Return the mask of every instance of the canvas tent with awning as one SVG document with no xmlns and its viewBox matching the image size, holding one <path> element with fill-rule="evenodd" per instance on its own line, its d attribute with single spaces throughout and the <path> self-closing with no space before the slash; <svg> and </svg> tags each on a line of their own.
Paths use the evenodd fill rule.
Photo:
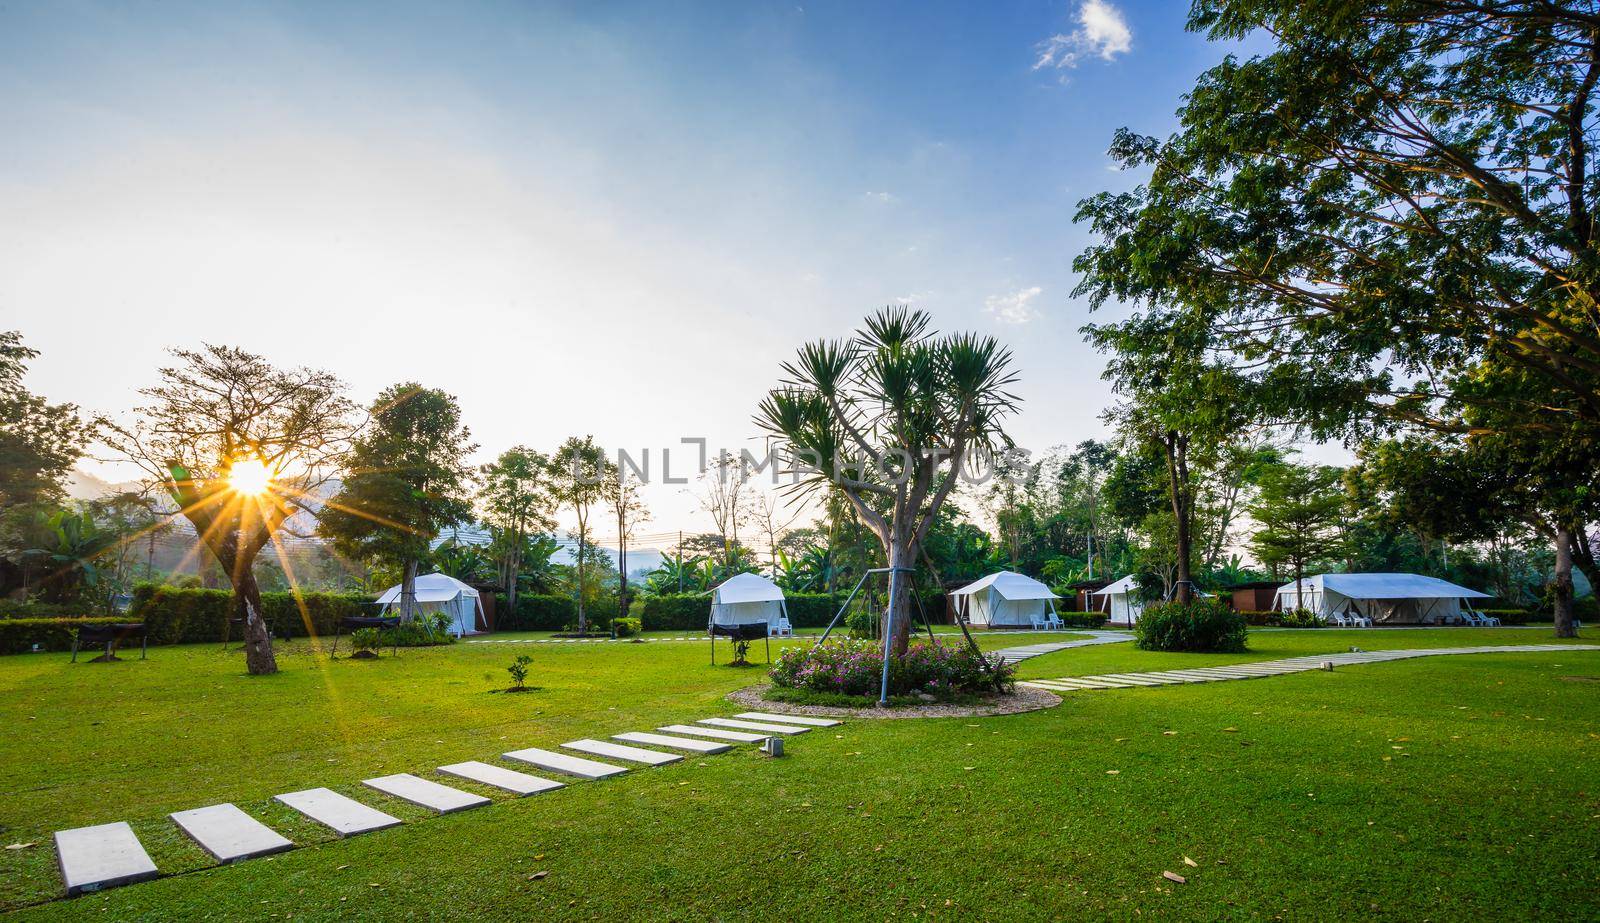
<svg viewBox="0 0 1600 923">
<path fill-rule="evenodd" d="M 1035 579 L 1012 572 L 999 572 L 987 576 L 952 592 L 971 624 L 989 627 L 1034 627 L 1034 620 L 1055 612 L 1054 600 L 1059 598 L 1047 585 Z"/>
<path fill-rule="evenodd" d="M 1092 597 L 1100 597 L 1103 601 L 1101 611 L 1107 612 L 1109 623 L 1132 626 L 1142 614 L 1144 604 L 1140 588 L 1134 576 L 1130 575 L 1089 594 Z"/>
<path fill-rule="evenodd" d="M 460 636 L 478 631 L 484 623 L 484 614 L 478 590 L 442 572 L 417 576 L 415 580 L 416 603 L 422 612 L 444 612 L 449 618 L 449 630 L 452 635 Z M 384 610 L 398 612 L 401 608 L 402 584 L 390 588 L 379 597 L 378 603 Z"/>
<path fill-rule="evenodd" d="M 745 573 L 731 577 L 713 590 L 708 625 L 728 626 L 766 622 L 769 633 L 777 628 L 779 619 L 788 617 L 783 591 L 772 581 L 757 574 Z"/>
<path fill-rule="evenodd" d="M 1324 574 L 1303 578 L 1298 584 L 1291 582 L 1277 589 L 1275 609 L 1287 612 L 1302 606 L 1314 614 L 1325 618 L 1337 614 L 1357 614 L 1368 617 L 1376 624 L 1425 624 L 1458 620 L 1465 605 L 1470 611 L 1471 600 L 1493 598 L 1488 594 L 1466 588 L 1438 578 L 1406 573 L 1360 573 L 1356 574 Z"/>
</svg>

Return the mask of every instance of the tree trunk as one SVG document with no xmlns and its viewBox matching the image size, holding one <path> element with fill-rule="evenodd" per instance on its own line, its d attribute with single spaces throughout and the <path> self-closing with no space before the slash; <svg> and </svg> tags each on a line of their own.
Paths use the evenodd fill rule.
<svg viewBox="0 0 1600 923">
<path fill-rule="evenodd" d="M 1304 594 L 1303 589 L 1303 578 L 1304 564 L 1302 560 L 1298 558 L 1295 561 L 1294 577 L 1296 588 L 1296 616 L 1305 609 L 1303 598 Z"/>
<path fill-rule="evenodd" d="M 244 619 L 244 641 L 247 672 L 252 675 L 263 675 L 277 673 L 277 667 L 271 641 L 264 618 L 258 585 L 251 569 L 243 568 L 235 581 L 233 601 L 233 617 Z"/>
<path fill-rule="evenodd" d="M 1554 627 L 1556 637 L 1568 638 L 1577 636 L 1574 620 L 1573 604 L 1574 590 L 1572 578 L 1573 559 L 1572 548 L 1573 535 L 1570 529 L 1563 525 L 1557 525 L 1555 532 L 1555 562 L 1553 580 Z"/>
<path fill-rule="evenodd" d="M 408 623 L 415 618 L 417 609 L 416 594 L 416 580 L 419 569 L 419 562 L 413 559 L 405 561 L 401 590 L 401 619 L 402 623 Z"/>
<path fill-rule="evenodd" d="M 891 598 L 886 604 L 884 631 L 893 630 L 890 648 L 891 657 L 901 658 L 907 653 L 911 633 L 913 580 L 911 571 L 902 572 L 891 570 L 890 577 L 894 591 Z M 889 550 L 889 567 L 914 567 L 916 550 L 906 545 L 897 544 Z"/>
<path fill-rule="evenodd" d="M 1190 514 L 1192 505 L 1189 496 L 1186 450 L 1186 438 L 1175 430 L 1169 430 L 1162 440 L 1166 455 L 1169 478 L 1169 489 L 1175 520 L 1176 564 L 1174 579 L 1174 600 L 1187 605 L 1193 598 L 1190 564 L 1192 545 Z"/>
<path fill-rule="evenodd" d="M 586 634 L 587 628 L 584 597 L 585 593 L 585 557 L 586 537 L 584 532 L 580 527 L 576 577 L 577 593 L 577 603 L 578 635 Z"/>
</svg>

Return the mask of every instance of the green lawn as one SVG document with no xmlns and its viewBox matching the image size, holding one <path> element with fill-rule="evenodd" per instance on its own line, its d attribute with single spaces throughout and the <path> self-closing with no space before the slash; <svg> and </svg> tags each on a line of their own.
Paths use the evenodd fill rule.
<svg viewBox="0 0 1600 923">
<path fill-rule="evenodd" d="M 59 889 L 48 833 L 61 827 L 128 819 L 169 878 L 24 910 L 24 915 L 128 918 L 403 915 L 470 918 L 965 918 L 1343 916 L 1374 913 L 1395 918 L 1596 918 L 1600 902 L 1600 652 L 1477 655 L 1415 660 L 1240 682 L 1071 694 L 1058 708 L 1008 718 L 862 721 L 792 739 L 788 758 L 770 761 L 747 749 L 511 801 L 438 819 L 360 788 L 358 779 L 386 772 L 428 773 L 438 764 L 735 711 L 722 695 L 761 678 L 762 671 L 708 666 L 703 642 L 456 646 L 367 661 L 331 661 L 295 644 L 274 678 L 243 677 L 241 657 L 208 647 L 158 648 L 146 662 L 71 666 L 64 655 L 0 657 L 0 839 L 40 845 L 0 853 L 0 908 L 47 902 Z M 1246 656 L 1157 655 L 1119 644 L 1056 652 L 1023 663 L 1022 675 L 1041 677 L 1228 662 L 1343 650 L 1549 641 L 1549 629 L 1255 632 Z M 231 800 L 309 848 L 218 870 L 164 818 L 167 812 Z M 267 800 L 275 793 L 325 784 L 419 823 L 340 842 Z M 532 655 L 534 694 L 502 696 L 504 665 L 520 651 Z M 1038 634 L 981 635 L 985 648 L 1047 640 Z M 1164 869 L 1188 876 L 1183 886 L 1162 879 Z"/>
</svg>

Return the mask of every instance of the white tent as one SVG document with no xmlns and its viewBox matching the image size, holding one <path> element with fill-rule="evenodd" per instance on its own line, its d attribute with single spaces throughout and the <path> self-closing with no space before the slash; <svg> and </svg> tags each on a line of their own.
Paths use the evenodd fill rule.
<svg viewBox="0 0 1600 923">
<path fill-rule="evenodd" d="M 1369 617 L 1377 624 L 1417 624 L 1453 621 L 1459 618 L 1464 602 L 1470 611 L 1471 599 L 1487 599 L 1491 596 L 1437 578 L 1405 573 L 1364 573 L 1360 574 L 1324 574 L 1303 578 L 1298 585 L 1292 582 L 1278 588 L 1274 607 L 1282 611 L 1292 611 L 1300 605 L 1319 616 L 1355 613 Z"/>
<path fill-rule="evenodd" d="M 984 577 L 955 591 L 950 595 L 967 598 L 965 612 L 971 624 L 992 627 L 1032 627 L 1036 618 L 1041 618 L 1047 613 L 1055 614 L 1054 600 L 1058 597 L 1042 582 L 1014 572 L 998 572 Z"/>
<path fill-rule="evenodd" d="M 777 628 L 779 619 L 788 617 L 783 591 L 769 579 L 753 573 L 742 573 L 729 578 L 713 590 L 708 631 L 711 623 L 723 626 L 766 622 L 770 634 Z"/>
<path fill-rule="evenodd" d="M 1130 626 L 1135 623 L 1143 612 L 1144 603 L 1138 583 L 1133 575 L 1129 575 L 1099 590 L 1093 591 L 1089 595 L 1105 597 L 1105 610 L 1108 614 L 1108 618 L 1110 623 Z"/>
<path fill-rule="evenodd" d="M 453 634 L 459 636 L 477 631 L 481 622 L 485 621 L 481 602 L 478 591 L 451 576 L 441 573 L 418 575 L 415 581 L 416 602 L 423 612 L 445 612 L 450 620 L 449 631 Z M 383 593 L 378 600 L 379 605 L 388 610 L 400 610 L 402 585 L 396 585 Z"/>
</svg>

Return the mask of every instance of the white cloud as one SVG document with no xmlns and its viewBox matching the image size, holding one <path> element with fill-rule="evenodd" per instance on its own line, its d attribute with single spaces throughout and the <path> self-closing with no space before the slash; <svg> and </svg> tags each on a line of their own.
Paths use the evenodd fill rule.
<svg viewBox="0 0 1600 923">
<path fill-rule="evenodd" d="M 1032 69 L 1055 68 L 1075 68 L 1082 58 L 1093 56 L 1108 62 L 1131 49 L 1132 33 L 1121 11 L 1105 0 L 1085 0 L 1079 8 L 1077 17 L 1078 27 L 1069 33 L 1057 34 L 1039 45 L 1039 57 Z"/>
<path fill-rule="evenodd" d="M 984 301 L 985 311 L 1003 323 L 1018 325 L 1027 323 L 1041 315 L 1031 303 L 1043 292 L 1039 285 L 1024 289 L 1020 289 L 1011 293 L 990 295 Z"/>
<path fill-rule="evenodd" d="M 883 204 L 890 204 L 896 202 L 897 198 L 891 193 L 884 191 L 868 191 L 862 195 L 867 200 Z"/>
</svg>

